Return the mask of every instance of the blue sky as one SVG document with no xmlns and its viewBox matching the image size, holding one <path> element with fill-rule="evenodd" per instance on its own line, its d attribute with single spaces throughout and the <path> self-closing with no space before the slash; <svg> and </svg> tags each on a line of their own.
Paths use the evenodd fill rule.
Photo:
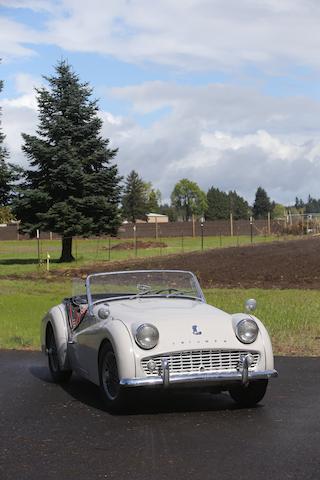
<svg viewBox="0 0 320 480">
<path fill-rule="evenodd" d="M 83 81 L 89 81 L 99 102 L 104 123 L 103 132 L 119 150 L 117 161 L 121 174 L 126 175 L 133 169 L 161 190 L 164 200 L 168 199 L 176 181 L 184 177 L 194 180 L 206 191 L 212 185 L 225 190 L 234 189 L 251 201 L 258 186 L 262 185 L 276 202 L 291 203 L 296 196 L 320 196 L 320 131 L 319 33 L 320 5 L 316 0 L 184 0 L 160 0 L 154 3 L 147 0 L 91 0 L 90 4 L 84 0 L 0 0 L 0 78 L 6 82 L 1 96 L 2 124 L 12 161 L 26 166 L 26 160 L 21 152 L 21 132 L 34 133 L 37 121 L 37 109 L 33 87 L 43 83 L 42 75 L 51 75 L 58 60 L 66 58 Z"/>
</svg>

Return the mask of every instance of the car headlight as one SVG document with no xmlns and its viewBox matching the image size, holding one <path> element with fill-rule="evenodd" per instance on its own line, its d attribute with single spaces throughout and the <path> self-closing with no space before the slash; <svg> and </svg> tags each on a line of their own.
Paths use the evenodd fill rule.
<svg viewBox="0 0 320 480">
<path fill-rule="evenodd" d="M 135 339 L 138 346 L 146 350 L 154 348 L 158 343 L 159 339 L 159 334 L 158 329 L 154 326 L 150 324 L 141 324 L 137 329 L 135 335 Z"/>
<path fill-rule="evenodd" d="M 259 331 L 258 327 L 256 323 L 253 319 L 248 318 L 242 320 L 237 324 L 236 329 L 236 334 L 239 340 L 243 343 L 248 344 L 253 343 L 256 339 Z"/>
</svg>

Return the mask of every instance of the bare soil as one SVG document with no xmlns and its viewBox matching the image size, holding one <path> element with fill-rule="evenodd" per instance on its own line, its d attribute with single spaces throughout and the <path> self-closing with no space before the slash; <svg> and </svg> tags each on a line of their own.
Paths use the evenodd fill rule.
<svg viewBox="0 0 320 480">
<path fill-rule="evenodd" d="M 140 259 L 136 259 L 114 262 L 96 263 L 86 267 L 53 272 L 50 276 L 52 280 L 61 276 L 84 276 L 88 273 L 107 271 L 114 271 L 134 269 L 177 269 L 193 271 L 198 277 L 203 288 L 219 287 L 224 288 L 263 288 L 270 289 L 274 288 L 285 289 L 295 288 L 300 289 L 320 289 L 320 237 L 315 237 L 298 240 L 284 241 L 256 245 L 207 250 L 203 252 L 191 252 L 183 254 L 162 256 Z"/>
<path fill-rule="evenodd" d="M 48 275 L 42 274 L 46 279 L 53 281 L 60 277 L 78 277 L 95 272 L 140 269 L 177 269 L 193 271 L 199 278 L 202 287 L 207 288 L 215 287 L 226 288 L 261 288 L 270 289 L 274 288 L 283 289 L 320 289 L 320 237 L 312 237 L 307 239 L 284 241 L 248 246 L 213 249 L 202 252 L 191 252 L 183 254 L 161 256 L 139 259 L 135 259 L 113 262 L 103 262 L 95 263 L 85 267 L 54 271 Z M 7 276 L 7 278 L 39 279 L 39 273 L 34 274 L 14 275 Z"/>
<path fill-rule="evenodd" d="M 164 242 L 151 242 L 142 241 L 138 240 L 136 243 L 136 247 L 134 243 L 135 242 L 122 242 L 112 246 L 110 250 L 132 250 L 136 248 L 138 249 L 159 248 L 164 248 L 169 246 Z M 107 247 L 104 248 L 107 249 Z"/>
</svg>

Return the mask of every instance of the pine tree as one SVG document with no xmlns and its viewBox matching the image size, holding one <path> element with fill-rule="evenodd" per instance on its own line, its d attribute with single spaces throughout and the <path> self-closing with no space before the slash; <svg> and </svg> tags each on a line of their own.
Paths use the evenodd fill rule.
<svg viewBox="0 0 320 480">
<path fill-rule="evenodd" d="M 257 219 L 267 218 L 268 212 L 272 212 L 273 207 L 272 203 L 271 203 L 266 191 L 261 187 L 259 186 L 256 192 L 255 199 L 252 211 L 254 218 Z"/>
<path fill-rule="evenodd" d="M 222 191 L 217 188 L 211 187 L 207 193 L 207 204 L 208 204 L 206 212 L 206 220 L 228 219 L 230 214 L 230 204 L 228 194 Z"/>
<path fill-rule="evenodd" d="M 139 219 L 145 219 L 146 213 L 148 213 L 147 185 L 138 174 L 137 172 L 133 170 L 129 174 L 126 179 L 125 184 L 124 192 L 122 198 L 122 214 L 125 219 L 134 223 Z"/>
<path fill-rule="evenodd" d="M 230 211 L 233 215 L 233 219 L 235 220 L 242 219 L 248 219 L 249 213 L 249 206 L 248 202 L 235 191 L 229 191 L 228 195 L 229 199 L 229 205 Z"/>
<path fill-rule="evenodd" d="M 92 90 L 87 83 L 81 83 L 78 76 L 66 61 L 60 61 L 55 68 L 55 75 L 43 78 L 49 83 L 49 88 L 36 89 L 39 112 L 39 123 L 37 135 L 22 134 L 24 142 L 23 148 L 32 168 L 25 172 L 25 182 L 15 203 L 16 216 L 22 221 L 22 230 L 34 236 L 37 229 L 59 233 L 62 238 L 62 250 L 60 261 L 72 261 L 72 236 L 84 236 L 116 233 L 120 220 L 118 209 L 120 194 L 120 179 L 116 165 L 110 164 L 118 152 L 108 148 L 109 140 L 101 137 L 102 120 L 97 116 L 98 110 L 97 101 L 91 100 Z"/>
</svg>

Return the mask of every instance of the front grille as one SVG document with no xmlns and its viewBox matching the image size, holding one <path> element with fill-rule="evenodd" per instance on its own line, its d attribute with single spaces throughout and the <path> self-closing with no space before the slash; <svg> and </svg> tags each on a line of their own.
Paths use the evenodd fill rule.
<svg viewBox="0 0 320 480">
<path fill-rule="evenodd" d="M 236 371 L 241 355 L 251 353 L 254 359 L 250 369 L 252 369 L 256 366 L 259 359 L 259 353 L 255 352 L 228 350 L 192 350 L 190 351 L 186 351 L 164 354 L 160 356 L 152 356 L 141 360 L 141 364 L 145 374 L 149 376 L 158 374 L 158 371 L 161 366 L 161 359 L 168 359 L 170 373 L 177 374 L 201 372 L 228 371 Z M 147 368 L 147 364 L 150 359 L 155 360 L 158 370 L 151 373 Z"/>
</svg>

